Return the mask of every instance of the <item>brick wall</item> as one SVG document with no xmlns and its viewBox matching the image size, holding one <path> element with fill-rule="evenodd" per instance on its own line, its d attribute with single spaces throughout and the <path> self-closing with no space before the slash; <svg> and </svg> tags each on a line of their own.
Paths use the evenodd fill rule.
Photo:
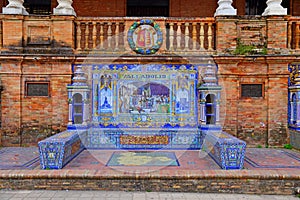
<svg viewBox="0 0 300 200">
<path fill-rule="evenodd" d="M 67 122 L 67 114 L 68 107 L 66 86 L 71 83 L 71 64 L 63 61 L 54 61 L 51 63 L 43 63 L 43 61 L 29 62 L 23 64 L 23 71 L 25 72 L 22 77 L 23 86 L 22 90 L 25 92 L 25 83 L 31 81 L 33 82 L 38 81 L 48 81 L 50 86 L 49 97 L 31 97 L 23 95 L 22 104 L 22 142 L 24 144 L 31 145 L 35 145 L 41 140 L 48 136 L 52 135 L 65 129 Z"/>
<path fill-rule="evenodd" d="M 282 17 L 271 17 L 267 19 L 267 25 L 268 29 L 267 33 L 268 43 L 268 48 L 286 48 L 287 42 L 287 22 L 282 19 Z"/>
<path fill-rule="evenodd" d="M 291 7 L 292 5 L 292 15 L 295 16 L 300 16 L 300 1 L 298 0 L 291 0 L 292 2 Z"/>
<path fill-rule="evenodd" d="M 79 16 L 93 16 L 93 17 L 97 16 L 101 17 L 102 16 L 107 16 L 105 17 L 114 16 L 116 17 L 121 16 L 125 16 L 126 14 L 126 9 L 125 0 L 113 0 L 109 1 L 105 0 L 80 0 L 76 1 L 73 1 L 73 6 L 78 17 Z"/>
<path fill-rule="evenodd" d="M 235 49 L 237 42 L 237 29 L 236 25 L 237 19 L 233 18 L 219 17 L 216 20 L 217 23 L 216 28 L 216 36 L 217 34 L 216 43 L 216 47 L 217 51 L 219 51 L 223 52 L 227 49 Z"/>
<path fill-rule="evenodd" d="M 126 16 L 126 0 L 115 0 L 111 1 L 99 0 L 73 0 L 73 6 L 78 16 Z M 218 7 L 217 0 L 206 1 L 204 0 L 193 1 L 189 0 L 170 0 L 170 16 L 179 17 L 177 16 L 188 17 L 208 17 L 213 16 L 216 8 Z M 245 15 L 245 0 L 233 0 L 233 7 L 237 9 L 238 15 Z M 296 16 L 300 16 L 300 2 L 297 0 L 291 0 L 292 11 L 291 14 Z M 51 0 L 51 12 L 58 5 L 57 0 Z M 8 4 L 7 0 L 0 0 L 0 4 L 1 8 L 6 6 Z"/>
<path fill-rule="evenodd" d="M 53 56 L 52 53 L 60 53 L 72 52 L 74 40 L 74 34 L 72 16 L 46 16 L 42 17 L 26 16 L 17 16 L 5 15 L 2 22 L 3 30 L 3 51 L 7 51 L 10 56 L 1 56 L 0 61 L 1 68 L 0 72 L 1 76 L 1 83 L 4 89 L 2 93 L 2 117 L 1 138 L 3 146 L 36 145 L 38 141 L 50 135 L 61 131 L 66 128 L 68 113 L 64 111 L 68 110 L 66 85 L 71 83 L 71 63 L 72 57 L 69 58 L 57 56 Z M 50 97 L 25 97 L 25 85 L 26 81 L 48 81 L 50 85 Z M 31 54 L 24 59 L 23 53 Z"/>
<path fill-rule="evenodd" d="M 1 12 L 2 14 L 2 7 L 5 7 L 8 3 L 7 2 L 9 1 L 5 0 L 0 0 Z"/>
<path fill-rule="evenodd" d="M 33 146 L 37 145 L 37 142 L 51 135 L 61 131 L 66 128 L 68 113 L 68 99 L 66 86 L 71 83 L 71 65 L 69 62 L 56 60 L 49 58 L 43 61 L 31 59 L 32 60 L 23 60 L 23 62 L 14 63 L 9 59 L 5 62 L 1 62 L 2 69 L 1 74 L 1 82 L 4 88 L 2 95 L 2 126 L 1 130 L 2 134 L 2 145 L 9 146 L 29 145 Z M 47 81 L 50 83 L 50 97 L 29 97 L 25 95 L 25 84 L 27 80 L 28 82 Z"/>
<path fill-rule="evenodd" d="M 233 0 L 233 3 L 232 4 L 235 9 L 237 9 L 237 15 L 245 15 L 245 8 L 246 10 L 245 5 L 246 0 Z"/>
<path fill-rule="evenodd" d="M 178 16 L 187 17 L 212 17 L 214 14 L 217 7 L 217 0 L 213 0 L 209 1 L 203 0 L 194 1 L 186 0 L 171 0 L 170 3 L 170 16 L 175 17 L 180 17 Z"/>
<path fill-rule="evenodd" d="M 20 80 L 21 64 L 19 59 L 8 62 L 7 60 L 1 62 L 1 83 L 3 87 L 3 90 L 1 98 L 2 102 L 2 117 L 1 115 L 2 123 L 1 131 L 2 133 L 2 145 L 7 146 L 5 145 L 14 146 L 19 146 L 21 140 L 20 137 L 21 115 L 21 97 L 20 93 L 21 87 Z"/>
<path fill-rule="evenodd" d="M 77 170 L 43 170 L 32 170 L 28 171 L 16 170 L 12 172 L 8 170 L 2 170 L 2 174 L 0 174 L 0 189 L 27 190 L 39 189 L 46 190 L 88 190 L 133 191 L 188 192 L 223 193 L 263 194 L 270 194 L 293 195 L 296 188 L 300 186 L 299 174 L 284 172 L 284 170 L 272 171 L 268 175 L 262 170 L 246 170 L 238 171 L 224 170 L 221 172 L 210 170 L 201 171 L 201 170 L 188 171 L 184 170 L 184 176 L 180 171 L 173 175 L 165 171 L 156 171 L 149 173 L 132 174 L 128 172 L 124 177 L 124 173 L 116 174 L 118 171 L 111 172 L 110 170 L 89 170 L 89 172 Z"/>
<path fill-rule="evenodd" d="M 194 1 L 186 0 L 172 0 L 170 4 L 170 16 L 175 17 L 181 17 L 179 16 L 186 17 L 213 17 L 216 10 L 218 6 L 218 0 L 213 0 L 209 1 L 203 0 Z M 237 11 L 238 15 L 244 15 L 245 13 L 245 0 L 241 0 L 241 1 L 234 0 L 232 5 Z"/>
<path fill-rule="evenodd" d="M 9 56 L 1 56 L 1 79 L 4 90 L 2 94 L 2 145 L 11 146 L 23 144 L 33 144 L 47 136 L 64 129 L 67 123 L 67 94 L 66 85 L 71 82 L 71 65 L 74 61 L 73 54 L 66 54 L 64 58 L 56 55 L 42 56 L 40 51 L 56 50 L 60 53 L 67 48 L 73 53 L 74 41 L 74 25 L 72 16 L 47 16 L 42 17 L 5 15 L 3 19 L 3 42 L 4 48 L 2 52 L 7 51 Z M 216 56 L 215 60 L 219 67 L 219 76 L 222 87 L 221 118 L 224 125 L 224 130 L 238 137 L 247 141 L 250 146 L 258 144 L 265 145 L 279 146 L 287 142 L 287 84 L 288 76 L 287 67 L 291 58 L 273 55 L 272 57 L 258 56 Z M 237 18 L 225 18 L 219 17 L 217 21 L 217 50 L 222 53 L 227 49 L 234 49 L 236 45 L 237 33 Z M 268 31 L 268 47 L 272 49 L 279 48 L 285 49 L 286 41 L 286 22 L 281 18 L 267 18 L 266 27 Z M 24 97 L 25 81 L 50 81 L 50 97 Z M 264 87 L 264 96 L 260 98 L 240 98 L 241 83 L 262 83 Z M 51 38 L 50 43 L 40 47 L 38 43 L 29 44 L 34 39 L 39 40 L 40 35 Z M 15 53 L 34 52 L 31 56 Z M 176 12 L 183 12 L 179 5 Z M 159 62 L 166 62 L 163 57 Z"/>
<path fill-rule="evenodd" d="M 223 130 L 243 140 L 247 141 L 247 145 L 252 146 L 261 145 L 280 146 L 287 143 L 287 85 L 288 73 L 287 68 L 289 60 L 279 63 L 275 63 L 271 60 L 267 61 L 262 57 L 250 58 L 232 58 L 220 57 L 216 59 L 219 69 L 219 83 L 222 87 L 221 113 L 221 123 L 223 126 Z M 241 97 L 241 84 L 263 84 L 263 97 Z M 280 60 L 278 57 L 273 60 Z"/>
</svg>

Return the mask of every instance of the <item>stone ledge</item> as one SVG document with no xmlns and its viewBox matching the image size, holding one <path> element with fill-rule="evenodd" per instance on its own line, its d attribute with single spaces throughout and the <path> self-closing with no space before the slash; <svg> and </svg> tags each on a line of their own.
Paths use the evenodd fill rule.
<svg viewBox="0 0 300 200">
<path fill-rule="evenodd" d="M 281 194 L 290 195 L 295 194 L 296 188 L 300 187 L 300 170 L 252 170 L 246 171 L 202 170 L 163 170 L 150 173 L 140 174 L 136 172 L 130 173 L 126 172 L 122 172 L 111 170 L 44 170 L 6 170 L 0 171 L 0 189 L 27 189 L 31 190 L 35 189 L 60 190 L 108 190 L 131 191 L 144 191 L 187 192 L 208 192 L 229 193 L 258 194 Z"/>
<path fill-rule="evenodd" d="M 163 170 L 151 172 L 144 172 L 140 173 L 137 169 L 133 172 L 125 172 L 112 169 L 106 170 L 38 170 L 0 170 L 0 179 L 4 179 L 8 178 L 13 179 L 17 179 L 21 178 L 28 179 L 40 179 L 45 178 L 58 179 L 63 178 L 78 179 L 82 178 L 93 179 L 108 179 L 106 178 L 125 179 L 131 178 L 138 179 L 150 178 L 171 179 L 190 179 L 194 178 L 201 179 L 210 179 L 214 178 L 227 179 L 243 179 L 247 178 L 256 179 L 263 179 L 270 180 L 274 179 L 285 180 L 291 180 L 296 179 L 300 181 L 300 170 L 296 169 L 290 170 L 242 170 L 238 171 L 234 170 L 230 170 L 226 171 L 222 170 L 175 170 L 177 171 L 169 170 Z"/>
</svg>

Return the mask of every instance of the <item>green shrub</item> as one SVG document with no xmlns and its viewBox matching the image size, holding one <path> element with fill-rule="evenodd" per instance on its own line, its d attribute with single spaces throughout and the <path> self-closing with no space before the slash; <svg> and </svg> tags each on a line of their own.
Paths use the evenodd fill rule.
<svg viewBox="0 0 300 200">
<path fill-rule="evenodd" d="M 237 41 L 237 46 L 235 50 L 233 52 L 234 55 L 253 55 L 257 54 L 266 55 L 267 53 L 267 49 L 266 47 L 260 48 L 256 47 L 258 46 L 250 45 L 246 45 L 241 42 L 240 38 L 238 38 Z"/>
<path fill-rule="evenodd" d="M 284 147 L 286 149 L 292 149 L 293 148 L 291 144 L 285 144 Z"/>
</svg>

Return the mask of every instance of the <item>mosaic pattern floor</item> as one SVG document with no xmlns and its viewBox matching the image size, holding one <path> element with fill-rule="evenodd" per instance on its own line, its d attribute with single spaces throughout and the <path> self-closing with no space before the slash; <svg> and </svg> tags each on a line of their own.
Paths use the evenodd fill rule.
<svg viewBox="0 0 300 200">
<path fill-rule="evenodd" d="M 270 169 L 291 168 L 296 168 L 300 169 L 300 153 L 295 151 L 284 149 L 280 149 L 262 148 L 264 149 L 258 148 L 249 148 L 246 150 L 245 163 L 245 168 L 250 169 L 260 168 L 261 169 Z"/>
<path fill-rule="evenodd" d="M 23 148 L 21 147 L 6 147 L 8 148 L 4 148 L 0 149 L 0 170 L 7 169 L 33 169 L 37 167 L 39 167 L 39 155 L 38 148 L 36 147 Z"/>
<path fill-rule="evenodd" d="M 146 165 L 134 166 L 134 167 L 129 165 L 125 166 L 106 166 L 112 155 L 117 151 L 111 150 L 101 150 L 103 151 L 95 150 L 85 150 L 63 168 L 65 169 L 97 169 L 99 170 L 107 168 L 107 167 L 122 171 L 136 171 L 159 170 L 200 170 L 217 169 L 221 169 L 206 153 L 199 151 L 170 151 L 172 150 L 164 151 L 153 151 L 156 152 L 170 152 L 175 155 L 180 166 L 144 166 Z M 127 153 L 130 151 L 118 151 L 116 152 L 122 152 Z"/>
<path fill-rule="evenodd" d="M 165 152 L 155 151 L 151 152 L 143 151 L 138 151 L 134 152 L 130 151 L 131 152 L 114 152 L 109 160 L 107 164 L 107 166 L 179 166 L 179 165 L 178 161 L 174 152 Z"/>
</svg>

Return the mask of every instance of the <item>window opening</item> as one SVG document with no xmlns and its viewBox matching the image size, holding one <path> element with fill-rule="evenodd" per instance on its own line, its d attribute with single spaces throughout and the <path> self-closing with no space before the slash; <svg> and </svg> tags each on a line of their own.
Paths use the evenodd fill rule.
<svg viewBox="0 0 300 200">
<path fill-rule="evenodd" d="M 25 0 L 24 2 L 24 6 L 26 9 L 28 13 L 32 14 L 43 15 L 47 15 L 51 14 L 51 0 Z"/>
<path fill-rule="evenodd" d="M 161 16 L 168 17 L 169 15 L 169 0 L 127 0 L 127 16 Z"/>
</svg>

